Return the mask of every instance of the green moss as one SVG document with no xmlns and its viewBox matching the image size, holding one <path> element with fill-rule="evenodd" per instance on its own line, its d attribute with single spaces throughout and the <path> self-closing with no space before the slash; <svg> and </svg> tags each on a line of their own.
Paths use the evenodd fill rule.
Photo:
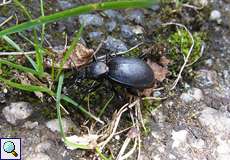
<svg viewBox="0 0 230 160">
<path fill-rule="evenodd" d="M 192 41 L 187 31 L 183 29 L 179 29 L 177 30 L 179 31 L 175 32 L 169 36 L 168 41 L 170 45 L 170 58 L 176 62 L 179 60 L 184 60 L 181 57 L 181 52 L 185 57 L 188 55 L 190 48 L 192 44 Z M 195 32 L 191 35 L 193 35 L 194 41 L 194 47 L 191 54 L 189 58 L 189 64 L 195 63 L 202 55 L 201 54 L 201 48 L 203 43 L 206 39 L 206 33 L 204 32 Z"/>
<path fill-rule="evenodd" d="M 132 50 L 125 54 L 125 56 L 130 57 L 138 57 L 140 55 L 141 51 L 141 49 L 140 48 L 136 48 Z"/>
<path fill-rule="evenodd" d="M 152 119 L 149 117 L 151 117 L 151 113 L 154 112 L 161 103 L 161 101 L 152 100 L 148 100 L 146 99 L 142 101 L 143 107 L 142 107 L 143 109 L 142 110 L 143 118 L 145 126 L 145 131 L 143 128 L 142 132 L 143 131 L 142 133 L 145 135 L 148 135 L 151 131 L 152 130 L 151 127 Z"/>
<path fill-rule="evenodd" d="M 43 108 L 41 112 L 44 117 L 48 119 L 55 119 L 57 116 L 56 111 L 51 111 L 51 109 L 49 108 Z"/>
</svg>

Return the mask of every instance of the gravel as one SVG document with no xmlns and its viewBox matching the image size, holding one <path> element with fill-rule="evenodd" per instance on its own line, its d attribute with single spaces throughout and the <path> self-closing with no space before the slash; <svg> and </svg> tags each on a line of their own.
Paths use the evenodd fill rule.
<svg viewBox="0 0 230 160">
<path fill-rule="evenodd" d="M 65 118 L 62 118 L 63 131 L 66 133 L 70 131 L 75 130 L 76 128 L 75 124 L 70 120 Z M 59 123 L 58 124 L 58 119 L 55 119 L 51 120 L 46 123 L 46 127 L 48 128 L 53 132 L 60 132 Z"/>
<path fill-rule="evenodd" d="M 15 103 L 11 103 L 10 105 L 3 108 L 2 112 L 4 116 L 8 122 L 14 125 L 21 121 L 22 120 L 23 120 L 29 117 L 32 113 L 33 112 L 31 104 L 27 102 L 13 102 Z"/>
<path fill-rule="evenodd" d="M 104 24 L 103 19 L 101 16 L 94 14 L 83 14 L 85 15 L 80 15 L 79 17 L 79 21 L 81 25 L 85 26 L 83 27 L 91 25 L 94 26 L 98 27 L 103 25 Z"/>
<path fill-rule="evenodd" d="M 111 36 L 108 36 L 105 42 L 104 41 L 105 48 L 113 52 L 116 52 L 127 51 L 128 49 L 125 43 L 119 39 L 117 39 Z"/>
</svg>

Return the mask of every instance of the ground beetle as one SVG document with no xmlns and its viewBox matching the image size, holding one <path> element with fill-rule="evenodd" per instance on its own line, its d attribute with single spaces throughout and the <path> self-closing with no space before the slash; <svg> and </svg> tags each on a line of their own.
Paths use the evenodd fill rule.
<svg viewBox="0 0 230 160">
<path fill-rule="evenodd" d="M 88 66 L 87 71 L 86 71 L 89 78 L 98 79 L 102 78 L 103 77 L 107 77 L 111 80 L 129 89 L 134 89 L 143 90 L 143 89 L 152 87 L 154 82 L 154 74 L 152 70 L 148 64 L 140 59 L 136 58 L 122 57 L 113 57 L 106 63 L 100 61 L 96 62 L 93 63 Z"/>
</svg>

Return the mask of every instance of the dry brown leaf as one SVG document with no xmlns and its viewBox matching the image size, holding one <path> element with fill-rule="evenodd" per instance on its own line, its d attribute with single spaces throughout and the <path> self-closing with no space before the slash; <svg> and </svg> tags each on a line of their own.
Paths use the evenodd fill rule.
<svg viewBox="0 0 230 160">
<path fill-rule="evenodd" d="M 163 66 L 167 66 L 172 63 L 171 60 L 164 56 L 163 55 L 160 59 L 159 63 L 163 65 Z"/>
<path fill-rule="evenodd" d="M 146 62 L 150 65 L 150 66 L 152 69 L 154 73 L 155 79 L 161 82 L 165 79 L 167 74 L 168 74 L 168 72 L 167 68 L 165 68 L 161 66 L 154 62 L 151 62 L 150 60 Z"/>
<path fill-rule="evenodd" d="M 79 43 L 78 43 L 74 51 L 70 56 L 66 63 L 65 63 L 63 67 L 64 69 L 77 68 L 86 64 L 92 59 L 94 51 L 93 49 L 89 49 L 87 48 L 83 45 Z M 55 55 L 56 57 L 54 59 L 54 66 L 55 68 L 59 68 L 60 66 L 60 64 L 64 56 L 65 52 L 60 52 Z M 46 62 L 47 67 L 51 67 L 52 65 L 52 60 L 47 58 L 45 64 Z"/>
</svg>

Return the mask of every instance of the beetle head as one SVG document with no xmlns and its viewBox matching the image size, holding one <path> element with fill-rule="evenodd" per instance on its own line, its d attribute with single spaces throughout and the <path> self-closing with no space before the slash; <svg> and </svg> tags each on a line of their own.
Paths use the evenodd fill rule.
<svg viewBox="0 0 230 160">
<path fill-rule="evenodd" d="M 94 62 L 96 63 L 92 63 L 88 68 L 88 77 L 90 78 L 97 79 L 101 77 L 107 73 L 109 69 L 107 65 L 105 63 L 101 62 Z"/>
</svg>

